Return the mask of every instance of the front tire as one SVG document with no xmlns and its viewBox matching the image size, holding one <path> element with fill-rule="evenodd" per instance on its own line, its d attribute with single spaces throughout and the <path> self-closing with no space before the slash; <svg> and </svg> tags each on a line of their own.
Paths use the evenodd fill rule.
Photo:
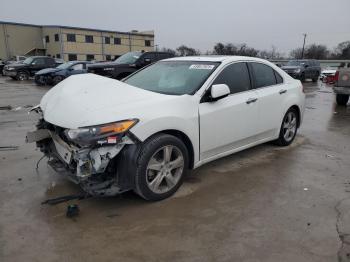
<svg viewBox="0 0 350 262">
<path fill-rule="evenodd" d="M 282 122 L 280 130 L 279 137 L 275 142 L 277 145 L 282 146 L 286 146 L 290 145 L 293 141 L 297 133 L 298 126 L 299 120 L 299 115 L 296 109 L 294 108 L 290 108 L 285 115 Z"/>
<path fill-rule="evenodd" d="M 188 166 L 189 160 L 187 148 L 181 140 L 177 137 L 165 134 L 159 134 L 150 138 L 143 144 L 138 157 L 135 178 L 135 192 L 143 198 L 147 200 L 156 201 L 164 199 L 169 197 L 175 193 L 181 185 Z"/>
<path fill-rule="evenodd" d="M 338 105 L 342 106 L 346 106 L 347 103 L 349 99 L 349 95 L 341 94 L 336 94 L 336 101 Z"/>
<path fill-rule="evenodd" d="M 62 81 L 64 78 L 61 76 L 55 76 L 53 79 L 53 85 L 55 85 Z"/>
<path fill-rule="evenodd" d="M 18 72 L 16 78 L 18 81 L 22 81 L 30 79 L 29 78 L 29 74 L 26 72 Z"/>
</svg>

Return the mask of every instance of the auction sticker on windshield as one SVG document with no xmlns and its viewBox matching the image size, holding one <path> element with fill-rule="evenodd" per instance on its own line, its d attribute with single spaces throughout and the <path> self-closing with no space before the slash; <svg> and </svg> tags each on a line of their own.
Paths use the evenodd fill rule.
<svg viewBox="0 0 350 262">
<path fill-rule="evenodd" d="M 190 66 L 189 69 L 193 69 L 206 70 L 211 70 L 215 67 L 214 65 L 200 64 L 194 64 Z"/>
</svg>

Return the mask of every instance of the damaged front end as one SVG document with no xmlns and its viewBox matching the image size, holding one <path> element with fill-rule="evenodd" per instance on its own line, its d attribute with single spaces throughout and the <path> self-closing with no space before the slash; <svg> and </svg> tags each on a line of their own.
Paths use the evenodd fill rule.
<svg viewBox="0 0 350 262">
<path fill-rule="evenodd" d="M 78 184 L 88 193 L 92 195 L 114 195 L 132 189 L 133 185 L 133 157 L 137 148 L 138 140 L 128 130 L 138 122 L 138 119 L 133 119 L 100 125 L 75 129 L 69 129 L 57 126 L 48 122 L 41 118 L 38 123 L 36 131 L 27 133 L 26 141 L 29 143 L 36 142 L 37 146 L 44 155 L 49 158 L 48 163 L 56 172 L 66 175 L 69 179 Z M 40 108 L 36 108 L 35 111 L 40 113 Z"/>
</svg>

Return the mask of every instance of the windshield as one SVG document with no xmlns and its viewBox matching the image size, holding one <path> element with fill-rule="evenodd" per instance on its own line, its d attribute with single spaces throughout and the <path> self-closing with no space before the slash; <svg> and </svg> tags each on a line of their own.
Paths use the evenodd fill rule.
<svg viewBox="0 0 350 262">
<path fill-rule="evenodd" d="M 130 52 L 121 56 L 114 61 L 115 63 L 122 64 L 132 64 L 136 62 L 136 60 L 143 54 L 140 52 Z"/>
<path fill-rule="evenodd" d="M 33 59 L 34 58 L 30 57 L 26 59 L 22 62 L 25 64 L 31 64 L 33 60 Z"/>
<path fill-rule="evenodd" d="M 304 63 L 304 61 L 296 60 L 291 60 L 293 61 L 289 61 L 287 64 L 287 66 L 301 66 L 302 63 Z"/>
<path fill-rule="evenodd" d="M 58 69 L 66 69 L 70 67 L 70 66 L 74 64 L 74 62 L 66 62 L 68 63 L 64 63 L 56 67 Z"/>
<path fill-rule="evenodd" d="M 220 63 L 191 61 L 163 61 L 149 66 L 126 79 L 125 82 L 131 85 L 147 90 L 159 93 L 174 95 L 193 94 L 205 81 Z"/>
</svg>

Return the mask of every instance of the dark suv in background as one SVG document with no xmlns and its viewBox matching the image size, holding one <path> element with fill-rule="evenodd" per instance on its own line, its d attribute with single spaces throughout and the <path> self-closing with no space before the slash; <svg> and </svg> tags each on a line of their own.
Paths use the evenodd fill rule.
<svg viewBox="0 0 350 262">
<path fill-rule="evenodd" d="M 313 82 L 316 82 L 318 80 L 321 70 L 320 64 L 317 60 L 309 59 L 311 60 L 306 59 L 304 60 L 290 60 L 286 65 L 281 67 L 287 73 L 294 78 L 304 81 L 307 79 L 312 79 Z"/>
<path fill-rule="evenodd" d="M 174 56 L 173 54 L 165 52 L 143 52 L 129 52 L 121 56 L 112 62 L 95 63 L 88 66 L 88 72 L 120 80 L 145 66 L 153 63 L 159 60 L 169 58 Z"/>
<path fill-rule="evenodd" d="M 54 58 L 45 56 L 31 56 L 33 57 L 29 57 L 22 62 L 20 63 L 15 63 L 9 64 L 4 66 L 3 72 L 5 76 L 8 76 L 14 79 L 22 81 L 34 76 L 36 72 L 46 68 L 53 68 L 59 65 L 60 63 L 55 60 Z"/>
</svg>

